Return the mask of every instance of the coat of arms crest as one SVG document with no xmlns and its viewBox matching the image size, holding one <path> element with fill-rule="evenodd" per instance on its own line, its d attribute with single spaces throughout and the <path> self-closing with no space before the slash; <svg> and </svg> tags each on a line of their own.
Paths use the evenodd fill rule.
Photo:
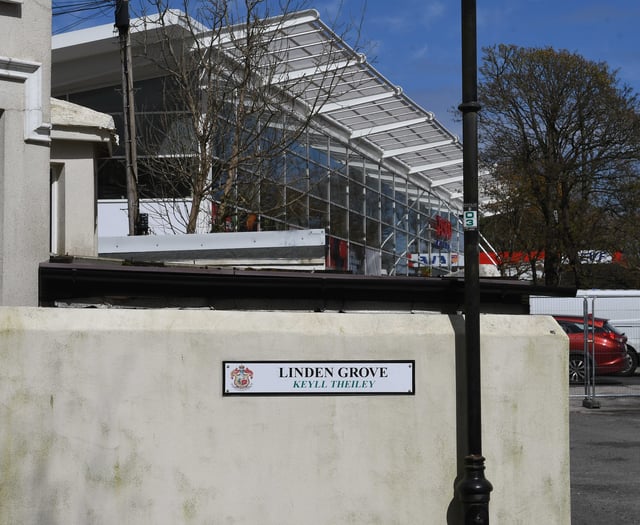
<svg viewBox="0 0 640 525">
<path fill-rule="evenodd" d="M 253 371 L 243 365 L 240 365 L 233 370 L 232 370 L 230 375 L 233 382 L 234 387 L 240 389 L 245 389 L 250 387 L 252 379 L 254 374 Z"/>
</svg>

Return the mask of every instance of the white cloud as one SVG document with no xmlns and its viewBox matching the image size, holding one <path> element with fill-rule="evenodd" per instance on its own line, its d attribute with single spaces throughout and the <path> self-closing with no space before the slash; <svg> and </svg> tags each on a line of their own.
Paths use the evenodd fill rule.
<svg viewBox="0 0 640 525">
<path fill-rule="evenodd" d="M 385 30 L 391 32 L 400 32 L 413 31 L 419 28 L 427 28 L 437 23 L 442 17 L 447 15 L 447 4 L 439 0 L 433 0 L 425 3 L 424 0 L 416 2 L 403 0 L 401 9 L 395 10 L 393 13 L 391 9 L 383 10 L 379 8 L 374 16 L 371 10 L 365 12 L 365 21 L 379 27 L 384 27 Z"/>
<path fill-rule="evenodd" d="M 411 54 L 411 58 L 414 60 L 419 60 L 426 57 L 428 54 L 429 48 L 430 47 L 426 44 L 421 47 L 414 49 Z"/>
<path fill-rule="evenodd" d="M 445 7 L 443 3 L 439 1 L 435 1 L 433 2 L 429 2 L 425 7 L 425 13 L 424 17 L 426 22 L 430 22 L 442 16 L 445 12 Z"/>
</svg>

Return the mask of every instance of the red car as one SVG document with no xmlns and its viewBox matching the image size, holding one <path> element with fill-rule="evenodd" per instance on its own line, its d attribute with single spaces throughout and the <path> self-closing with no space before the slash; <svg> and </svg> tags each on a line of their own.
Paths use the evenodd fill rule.
<svg viewBox="0 0 640 525">
<path fill-rule="evenodd" d="M 596 375 L 609 375 L 623 372 L 627 366 L 627 351 L 626 347 L 627 337 L 618 331 L 605 319 L 589 317 L 587 333 L 588 339 L 588 351 L 591 355 L 590 367 L 594 362 Z M 584 320 L 583 316 L 564 316 L 554 315 L 553 317 L 568 335 L 570 355 L 569 362 L 569 379 L 571 384 L 583 383 L 585 379 L 586 368 L 584 355 L 584 345 L 585 339 Z"/>
</svg>

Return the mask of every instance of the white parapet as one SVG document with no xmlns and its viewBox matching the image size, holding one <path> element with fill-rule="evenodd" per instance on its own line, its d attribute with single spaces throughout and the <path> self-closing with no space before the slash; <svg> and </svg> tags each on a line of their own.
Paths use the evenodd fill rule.
<svg viewBox="0 0 640 525">
<path fill-rule="evenodd" d="M 300 268 L 320 270 L 326 268 L 326 238 L 324 229 L 298 230 L 196 234 L 99 237 L 98 251 L 101 257 L 116 258 L 140 261 L 190 263 L 242 267 Z"/>
<path fill-rule="evenodd" d="M 454 483 L 462 465 L 464 427 L 457 415 L 464 389 L 458 385 L 462 318 L 430 314 L 361 314 L 217 311 L 4 308 L 0 310 L 0 465 L 0 522 L 9 523 L 66 523 L 142 524 L 233 523 L 239 525 L 289 525 L 446 523 L 454 502 Z M 486 316 L 481 317 L 483 434 L 486 475 L 494 487 L 490 504 L 491 522 L 514 525 L 535 523 L 570 524 L 567 340 L 549 316 Z M 414 363 L 414 392 L 342 395 L 225 395 L 226 362 L 287 362 L 280 377 L 306 373 L 305 362 L 326 376 L 330 369 L 317 364 L 357 362 L 355 374 L 371 374 L 370 381 L 394 373 L 383 366 L 388 360 Z M 405 375 L 392 389 L 407 382 Z"/>
</svg>

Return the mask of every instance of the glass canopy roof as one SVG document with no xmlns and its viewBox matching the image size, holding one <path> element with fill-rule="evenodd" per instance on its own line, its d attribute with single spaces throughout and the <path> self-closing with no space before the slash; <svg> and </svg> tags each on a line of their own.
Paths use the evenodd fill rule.
<svg viewBox="0 0 640 525">
<path fill-rule="evenodd" d="M 414 183 L 443 199 L 454 209 L 462 209 L 462 146 L 457 137 L 450 132 L 429 112 L 419 106 L 388 80 L 321 21 L 315 9 L 267 20 L 263 33 L 267 51 L 263 59 L 265 82 L 285 88 L 309 111 L 315 112 L 328 123 L 332 133 L 353 147 L 361 150 L 381 165 L 408 178 Z M 233 56 L 236 37 L 242 36 L 243 27 L 238 26 L 214 37 Z"/>
<path fill-rule="evenodd" d="M 325 24 L 314 9 L 263 20 L 260 30 L 263 39 L 261 52 L 262 80 L 266 88 L 280 87 L 288 93 L 297 111 L 312 115 L 323 127 L 323 131 L 362 153 L 382 168 L 401 175 L 419 187 L 438 197 L 454 211 L 462 209 L 462 146 L 458 138 L 443 126 L 432 113 L 419 106 L 388 80 Z M 55 36 L 53 40 L 53 57 L 58 66 L 54 68 L 53 87 L 59 90 L 71 90 L 76 82 L 102 82 L 105 75 L 116 75 L 118 64 L 99 60 L 100 54 L 112 49 L 114 30 L 112 24 Z M 191 21 L 187 24 L 185 14 L 171 9 L 163 15 L 163 26 L 172 25 L 175 35 L 196 28 L 200 39 L 224 48 L 231 57 L 237 52 L 237 38 L 243 36 L 246 26 L 235 26 L 213 32 Z M 139 37 L 136 33 L 151 33 L 160 27 L 158 19 L 148 18 L 131 20 L 132 41 Z M 64 67 L 64 62 L 80 55 L 87 60 L 86 74 L 79 76 L 77 66 L 71 74 Z"/>
</svg>

